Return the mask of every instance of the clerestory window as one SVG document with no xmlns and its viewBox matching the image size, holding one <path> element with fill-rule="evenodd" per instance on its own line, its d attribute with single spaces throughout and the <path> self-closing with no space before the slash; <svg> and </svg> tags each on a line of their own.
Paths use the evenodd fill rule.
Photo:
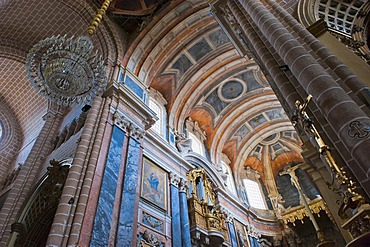
<svg viewBox="0 0 370 247">
<path fill-rule="evenodd" d="M 204 150 L 203 143 L 199 140 L 200 139 L 196 137 L 196 135 L 190 132 L 187 134 L 189 135 L 189 139 L 193 140 L 192 141 L 191 148 L 192 146 L 192 151 L 197 153 L 203 156 L 204 154 Z"/>
<path fill-rule="evenodd" d="M 159 119 L 155 122 L 151 128 L 153 130 L 160 135 L 162 135 L 163 118 L 163 114 L 161 108 L 158 104 L 158 103 L 153 100 L 154 99 L 149 99 L 149 105 L 150 109 L 154 111 Z"/>
<path fill-rule="evenodd" d="M 246 190 L 249 203 L 251 207 L 259 209 L 267 209 L 265 201 L 262 194 L 261 188 L 258 182 L 248 179 L 243 179 L 243 182 Z"/>
</svg>

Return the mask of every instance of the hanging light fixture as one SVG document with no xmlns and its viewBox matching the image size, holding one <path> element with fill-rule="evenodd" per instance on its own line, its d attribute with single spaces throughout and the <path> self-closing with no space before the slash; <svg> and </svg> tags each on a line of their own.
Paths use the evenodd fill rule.
<svg viewBox="0 0 370 247">
<path fill-rule="evenodd" d="M 29 52 L 27 56 L 26 65 L 27 72 L 32 85 L 44 96 L 60 105 L 70 106 L 74 104 L 87 103 L 96 95 L 100 95 L 105 89 L 107 82 L 104 62 L 97 52 L 93 52 L 93 43 L 90 36 L 80 36 L 75 39 L 58 36 L 54 36 L 45 39 L 37 43 Z M 110 4 L 111 0 L 106 0 L 98 11 L 87 32 L 90 35 L 94 34 L 96 29 Z"/>
</svg>

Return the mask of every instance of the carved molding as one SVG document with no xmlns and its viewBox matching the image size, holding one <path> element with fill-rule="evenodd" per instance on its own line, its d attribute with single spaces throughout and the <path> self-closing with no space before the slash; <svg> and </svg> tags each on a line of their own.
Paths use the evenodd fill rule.
<svg viewBox="0 0 370 247">
<path fill-rule="evenodd" d="M 179 185 L 179 192 L 184 192 L 186 193 L 188 188 L 188 184 L 186 180 L 182 178 L 181 178 L 178 185 Z"/>
<path fill-rule="evenodd" d="M 302 221 L 304 217 L 308 217 L 309 216 L 307 211 L 304 206 L 298 206 L 300 207 L 295 207 L 289 210 L 290 211 L 281 212 L 281 215 L 277 217 L 283 220 L 284 224 L 293 223 L 291 224 L 295 225 L 294 221 L 298 220 Z M 329 218 L 334 222 L 334 220 L 329 210 L 321 198 L 317 199 L 316 199 L 309 202 L 309 206 L 311 210 L 311 212 L 315 214 L 319 214 L 322 210 L 325 211 Z"/>
<path fill-rule="evenodd" d="M 368 234 L 370 234 L 370 205 L 368 204 L 363 204 L 355 215 L 346 221 L 342 226 L 345 229 L 349 231 L 354 238 L 356 238 L 367 233 Z"/>
<path fill-rule="evenodd" d="M 178 187 L 180 182 L 180 178 L 177 176 L 178 175 L 172 172 L 170 172 L 169 175 L 170 184 L 176 186 L 174 187 Z"/>
<path fill-rule="evenodd" d="M 153 233 L 148 231 L 149 230 L 145 230 L 140 237 L 141 238 L 139 242 L 138 240 L 138 247 L 160 247 L 162 244 L 157 235 Z"/>
<path fill-rule="evenodd" d="M 120 128 L 127 133 L 128 133 L 128 135 L 138 140 L 139 141 L 143 138 L 146 132 L 145 130 L 144 130 L 132 121 L 123 115 L 119 113 L 116 111 L 114 114 L 113 118 L 114 120 L 114 124 Z"/>
<path fill-rule="evenodd" d="M 146 220 L 144 221 L 148 222 L 149 226 L 153 228 L 159 230 L 157 229 L 160 225 L 161 228 L 159 229 L 163 229 L 163 221 L 158 219 L 151 215 L 145 212 L 143 212 L 143 221 Z"/>
</svg>

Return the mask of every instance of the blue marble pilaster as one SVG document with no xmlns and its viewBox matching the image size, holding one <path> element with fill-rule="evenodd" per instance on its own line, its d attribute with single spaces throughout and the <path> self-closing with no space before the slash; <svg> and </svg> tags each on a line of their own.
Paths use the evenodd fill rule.
<svg viewBox="0 0 370 247">
<path fill-rule="evenodd" d="M 181 229 L 180 212 L 179 191 L 177 187 L 171 183 L 170 187 L 171 193 L 171 211 L 172 221 L 171 219 L 172 225 L 172 245 L 173 247 L 177 247 L 182 244 L 181 243 Z"/>
<path fill-rule="evenodd" d="M 227 223 L 227 224 L 230 236 L 231 246 L 234 247 L 238 247 L 236 235 L 234 226 L 230 221 L 228 222 Z"/>
<path fill-rule="evenodd" d="M 108 244 L 109 237 L 111 225 L 116 190 L 121 160 L 124 138 L 125 133 L 119 128 L 114 126 L 110 145 L 101 187 L 94 223 L 90 246 L 107 246 Z"/>
<path fill-rule="evenodd" d="M 185 247 L 191 247 L 190 227 L 189 221 L 188 210 L 187 200 L 186 189 L 186 184 L 185 186 L 183 179 L 180 183 L 179 195 L 180 211 L 181 232 L 182 246 Z"/>
<path fill-rule="evenodd" d="M 253 236 L 248 236 L 251 247 L 260 247 L 260 245 L 257 238 L 251 237 Z"/>
<path fill-rule="evenodd" d="M 142 154 L 141 150 L 140 143 L 134 139 L 130 137 L 124 176 L 123 188 L 122 193 L 122 197 L 119 222 L 116 240 L 116 246 L 122 246 L 126 247 L 132 246 L 134 236 L 133 235 L 135 229 L 137 225 L 136 218 L 137 210 L 137 188 L 139 187 L 138 180 L 138 173 L 142 158 Z"/>
</svg>

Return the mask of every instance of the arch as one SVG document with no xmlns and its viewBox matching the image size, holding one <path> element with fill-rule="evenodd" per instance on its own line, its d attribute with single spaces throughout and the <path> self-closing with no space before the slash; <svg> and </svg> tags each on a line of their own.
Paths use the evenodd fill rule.
<svg viewBox="0 0 370 247">
<path fill-rule="evenodd" d="M 3 157 L 0 161 L 0 181 L 3 181 L 8 173 L 13 170 L 14 166 L 15 159 L 14 159 L 18 152 L 20 148 L 22 140 L 22 134 L 20 126 L 18 122 L 14 117 L 15 115 L 5 100 L 0 96 L 0 122 L 2 129 L 2 134 L 0 138 L 0 157 Z"/>
<path fill-rule="evenodd" d="M 69 169 L 72 163 L 72 159 L 71 158 L 60 161 L 52 160 L 48 168 L 48 172 L 41 178 L 29 195 L 28 199 L 24 201 L 26 202 L 20 211 L 20 212 L 17 222 L 13 223 L 13 228 L 18 230 L 13 231 L 19 236 L 15 242 L 15 245 L 24 246 L 45 246 L 58 205 L 59 201 Z"/>
<path fill-rule="evenodd" d="M 182 157 L 193 166 L 195 167 L 202 168 L 204 169 L 209 177 L 215 184 L 218 188 L 223 188 L 221 189 L 225 190 L 225 186 L 222 179 L 217 171 L 215 166 L 208 161 L 207 162 L 206 158 L 198 154 L 193 152 L 189 152 Z"/>
</svg>

